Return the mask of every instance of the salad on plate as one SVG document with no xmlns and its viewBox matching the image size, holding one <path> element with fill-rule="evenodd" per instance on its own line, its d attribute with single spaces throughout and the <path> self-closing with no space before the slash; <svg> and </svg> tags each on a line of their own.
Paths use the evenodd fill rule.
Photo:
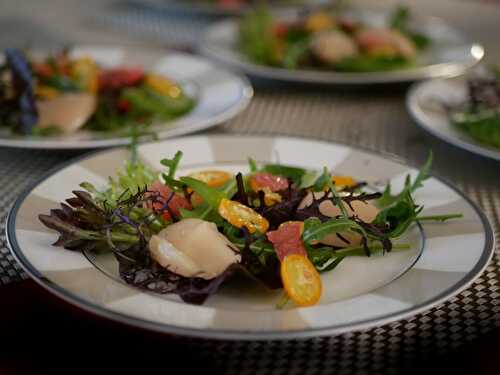
<svg viewBox="0 0 500 375">
<path fill-rule="evenodd" d="M 410 11 L 405 7 L 396 8 L 383 25 L 372 25 L 350 13 L 331 7 L 314 8 L 304 11 L 297 18 L 287 19 L 273 16 L 266 7 L 260 7 L 245 15 L 239 25 L 239 47 L 242 53 L 253 62 L 262 65 L 292 69 L 303 69 L 310 68 L 341 72 L 375 72 L 409 68 L 416 65 L 419 54 L 427 48 L 431 42 L 430 37 L 412 28 Z"/>
<path fill-rule="evenodd" d="M 202 304 L 236 273 L 246 275 L 247 283 L 260 283 L 271 289 L 283 289 L 283 294 L 276 307 L 281 308 L 292 301 L 296 306 L 311 306 L 317 304 L 326 285 L 322 284 L 321 273 L 333 271 L 346 257 L 377 257 L 411 249 L 411 244 L 401 241 L 401 237 L 414 225 L 427 220 L 442 221 L 461 217 L 461 213 L 435 216 L 421 216 L 422 206 L 415 202 L 413 194 L 429 176 L 432 154 L 417 176 L 407 178 L 401 192 L 392 191 L 390 184 L 380 192 L 361 180 L 348 176 L 331 174 L 326 167 L 316 171 L 279 164 L 261 164 L 249 158 L 248 171 L 234 174 L 221 169 L 199 170 L 180 177 L 178 171 L 183 154 L 179 150 L 172 158 L 160 160 L 165 169 L 159 173 L 139 162 L 133 151 L 131 159 L 105 187 L 96 187 L 85 181 L 61 206 L 38 216 L 42 224 L 60 233 L 54 245 L 84 253 L 112 253 L 118 264 L 119 276 L 126 283 L 149 292 L 178 294 L 187 303 Z"/>
<path fill-rule="evenodd" d="M 195 99 L 186 93 L 183 87 L 168 77 L 152 72 L 148 72 L 139 66 L 120 66 L 109 68 L 100 65 L 90 56 L 73 56 L 70 50 L 64 49 L 56 54 L 38 58 L 17 49 L 6 49 L 4 62 L 0 67 L 0 128 L 15 134 L 40 136 L 67 135 L 83 130 L 95 132 L 126 135 L 138 127 L 147 133 L 147 125 L 157 121 L 168 122 L 189 112 L 195 104 Z"/>
<path fill-rule="evenodd" d="M 478 142 L 495 147 L 500 148 L 500 69 L 495 67 L 471 76 L 466 82 L 467 96 L 463 102 L 454 104 L 444 104 L 452 124 Z"/>
</svg>

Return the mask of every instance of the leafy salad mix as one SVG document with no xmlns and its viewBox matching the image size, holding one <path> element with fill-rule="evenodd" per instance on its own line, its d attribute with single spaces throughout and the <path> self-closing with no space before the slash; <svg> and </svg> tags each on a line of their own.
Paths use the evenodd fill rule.
<svg viewBox="0 0 500 375">
<path fill-rule="evenodd" d="M 21 50 L 15 49 L 5 49 L 5 63 L 0 66 L 0 127 L 9 127 L 12 132 L 27 135 L 39 135 L 70 134 L 82 128 L 102 132 L 115 132 L 126 134 L 137 126 L 143 128 L 154 121 L 169 121 L 190 111 L 194 105 L 194 99 L 187 95 L 181 86 L 165 76 L 152 72 L 145 72 L 142 67 L 130 67 L 122 66 L 111 68 L 104 68 L 89 56 L 73 57 L 66 49 L 55 55 L 51 55 L 41 60 L 32 58 Z"/>
<path fill-rule="evenodd" d="M 500 69 L 493 67 L 484 73 L 473 76 L 467 81 L 467 98 L 464 102 L 457 105 L 445 105 L 453 124 L 479 142 L 496 147 L 500 148 Z"/>
<path fill-rule="evenodd" d="M 404 7 L 397 8 L 387 21 L 387 25 L 383 27 L 369 25 L 336 8 L 320 8 L 306 11 L 296 19 L 289 21 L 275 18 L 266 8 L 261 7 L 247 14 L 240 23 L 239 32 L 239 45 L 242 53 L 255 63 L 291 69 L 312 68 L 345 72 L 364 72 L 383 71 L 406 68 L 415 64 L 418 54 L 432 42 L 427 36 L 412 29 L 409 10 Z"/>
<path fill-rule="evenodd" d="M 320 172 L 278 164 L 258 164 L 249 158 L 249 172 L 234 175 L 222 170 L 205 170 L 179 177 L 177 171 L 183 154 L 179 151 L 170 159 L 160 161 L 165 168 L 161 174 L 151 170 L 132 157 L 103 190 L 85 182 L 81 184 L 82 190 L 73 191 L 74 196 L 61 203 L 61 207 L 38 216 L 43 224 L 59 233 L 59 239 L 53 244 L 70 250 L 86 252 L 112 252 L 119 264 L 120 277 L 127 283 L 152 292 L 177 294 L 188 303 L 201 304 L 235 273 L 242 273 L 272 289 L 285 289 L 279 308 L 290 300 L 298 306 L 311 306 L 318 302 L 322 293 L 321 273 L 330 272 L 348 257 L 371 256 L 378 253 L 386 254 L 411 248 L 411 244 L 396 242 L 414 223 L 426 220 L 445 221 L 462 215 L 421 216 L 422 206 L 416 203 L 412 195 L 429 176 L 432 154 L 415 179 L 408 176 L 402 190 L 395 194 L 389 184 L 382 193 L 368 188 L 367 184 L 347 176 L 331 175 L 326 167 Z"/>
</svg>

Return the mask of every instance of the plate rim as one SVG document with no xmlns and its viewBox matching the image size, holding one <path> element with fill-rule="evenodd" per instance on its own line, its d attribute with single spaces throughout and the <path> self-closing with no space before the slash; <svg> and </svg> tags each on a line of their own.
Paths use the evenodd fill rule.
<svg viewBox="0 0 500 375">
<path fill-rule="evenodd" d="M 208 26 L 203 36 L 197 44 L 197 49 L 205 56 L 226 66 L 240 71 L 250 76 L 286 82 L 332 85 L 347 85 L 360 86 L 374 84 L 389 84 L 410 82 L 442 77 L 450 78 L 460 76 L 483 60 L 486 53 L 484 46 L 478 42 L 467 40 L 471 47 L 480 48 L 481 55 L 472 62 L 468 64 L 449 62 L 421 66 L 411 69 L 399 69 L 392 71 L 366 72 L 340 72 L 305 69 L 294 71 L 290 69 L 260 65 L 245 59 L 233 59 L 229 60 L 219 56 L 218 51 L 210 47 L 208 40 L 211 33 L 218 28 L 228 27 L 236 23 L 236 19 L 226 19 L 214 23 Z M 445 23 L 459 34 L 463 35 L 458 29 Z M 435 17 L 422 17 L 427 20 L 435 20 Z"/>
<path fill-rule="evenodd" d="M 224 111 L 208 118 L 206 116 L 195 122 L 190 122 L 180 128 L 174 129 L 168 129 L 169 123 L 160 124 L 166 128 L 158 130 L 158 140 L 164 140 L 199 132 L 213 127 L 217 127 L 234 118 L 247 109 L 253 99 L 255 92 L 253 87 L 247 76 L 224 66 L 220 66 L 204 56 L 187 53 L 170 48 L 161 48 L 156 46 L 103 43 L 93 42 L 95 43 L 83 43 L 75 44 L 72 48 L 89 47 L 100 48 L 107 47 L 133 51 L 145 51 L 158 54 L 161 58 L 167 56 L 180 56 L 195 60 L 200 60 L 215 70 L 227 74 L 232 80 L 236 80 L 241 87 L 241 97 L 237 103 Z M 43 139 L 38 140 L 21 138 L 10 139 L 0 136 L 0 147 L 4 147 L 16 149 L 71 150 L 79 150 L 100 149 L 104 148 L 129 145 L 130 141 L 130 137 L 123 137 L 102 138 L 94 140 L 73 140 L 69 141 L 49 139 Z M 170 123 L 182 120 L 184 116 L 181 116 Z M 169 133 L 166 135 L 161 133 Z"/>
<path fill-rule="evenodd" d="M 443 133 L 434 129 L 434 127 L 425 122 L 417 113 L 418 108 L 419 109 L 424 112 L 418 102 L 418 92 L 427 86 L 439 81 L 446 82 L 451 78 L 435 78 L 415 83 L 410 87 L 406 95 L 405 104 L 407 110 L 414 123 L 429 134 L 452 146 L 489 159 L 500 161 L 500 149 L 497 151 L 488 149 L 477 143 L 470 142 L 454 137 L 450 137 Z"/>
<path fill-rule="evenodd" d="M 392 322 L 407 318 L 428 310 L 460 293 L 472 284 L 474 280 L 482 274 L 489 264 L 495 251 L 495 239 L 492 225 L 487 215 L 482 211 L 480 207 L 450 182 L 443 178 L 431 174 L 431 176 L 458 194 L 474 211 L 479 218 L 484 229 L 485 239 L 484 247 L 478 260 L 473 269 L 468 272 L 452 286 L 433 298 L 417 305 L 382 317 L 365 319 L 359 322 L 320 328 L 312 328 L 284 331 L 261 331 L 214 329 L 181 327 L 173 325 L 154 322 L 110 310 L 79 297 L 63 288 L 40 274 L 25 256 L 17 241 L 16 228 L 17 212 L 25 200 L 38 185 L 63 169 L 77 163 L 117 149 L 113 148 L 105 150 L 100 150 L 76 157 L 56 166 L 31 183 L 19 194 L 8 213 L 5 223 L 5 231 L 6 239 L 10 252 L 14 258 L 35 282 L 50 292 L 67 302 L 95 315 L 131 326 L 156 332 L 199 338 L 210 339 L 248 341 L 255 340 L 279 340 L 302 339 L 334 335 L 376 327 Z M 412 168 L 416 167 L 391 153 L 376 151 L 335 141 L 327 141 L 312 137 L 296 137 L 271 134 L 272 138 L 300 141 L 310 141 L 331 145 L 346 146 L 354 150 L 358 150 Z M 203 135 L 180 137 L 193 139 L 198 138 L 233 138 L 243 136 L 265 139 L 266 135 L 257 135 L 238 133 L 225 134 Z"/>
</svg>

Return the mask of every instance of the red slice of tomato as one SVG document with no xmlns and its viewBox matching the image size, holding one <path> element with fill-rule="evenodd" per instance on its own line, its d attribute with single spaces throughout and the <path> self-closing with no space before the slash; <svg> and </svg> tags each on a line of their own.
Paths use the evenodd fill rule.
<svg viewBox="0 0 500 375">
<path fill-rule="evenodd" d="M 33 63 L 33 69 L 35 73 L 39 76 L 43 78 L 47 78 L 51 77 L 54 73 L 54 71 L 50 65 L 46 63 L 35 63 L 37 62 Z"/>
<path fill-rule="evenodd" d="M 124 99 L 122 99 L 117 102 L 117 107 L 119 111 L 124 112 L 129 112 L 131 108 L 131 106 L 130 102 Z"/>
<path fill-rule="evenodd" d="M 140 83 L 144 79 L 145 75 L 143 68 L 115 68 L 113 69 L 109 69 L 101 72 L 98 79 L 99 83 L 99 90 L 114 90 L 126 87 L 134 86 Z"/>
<path fill-rule="evenodd" d="M 273 192 L 280 191 L 285 189 L 289 187 L 288 180 L 284 177 L 280 176 L 276 176 L 270 173 L 264 172 L 258 172 L 250 177 L 250 185 L 253 190 L 256 191 L 266 187 L 270 189 Z"/>
<path fill-rule="evenodd" d="M 184 197 L 172 191 L 170 188 L 159 181 L 156 181 L 151 184 L 148 187 L 149 194 L 153 194 L 155 192 L 159 192 L 159 197 L 158 202 L 153 203 L 152 205 L 148 205 L 151 209 L 151 207 L 155 210 L 159 210 L 163 207 L 165 203 L 170 197 L 173 192 L 174 196 L 169 200 L 168 206 L 175 216 L 179 216 L 181 207 L 182 208 L 189 210 L 192 210 L 192 206 L 188 200 Z M 171 220 L 171 215 L 167 210 L 162 213 L 163 218 L 168 221 Z"/>
<path fill-rule="evenodd" d="M 277 230 L 266 233 L 268 239 L 273 245 L 279 259 L 283 261 L 286 256 L 294 254 L 307 257 L 307 253 L 302 240 L 303 223 L 296 221 L 282 223 Z"/>
<path fill-rule="evenodd" d="M 287 34 L 289 30 L 290 27 L 288 23 L 282 22 L 278 22 L 273 25 L 272 30 L 273 35 L 278 38 L 284 38 Z"/>
<path fill-rule="evenodd" d="M 218 4 L 223 8 L 232 9 L 237 9 L 244 5 L 244 1 L 240 0 L 218 0 Z"/>
</svg>

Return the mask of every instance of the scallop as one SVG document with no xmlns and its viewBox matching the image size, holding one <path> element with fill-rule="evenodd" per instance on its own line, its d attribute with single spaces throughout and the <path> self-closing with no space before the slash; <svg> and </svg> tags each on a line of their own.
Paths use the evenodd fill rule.
<svg viewBox="0 0 500 375">
<path fill-rule="evenodd" d="M 189 218 L 170 225 L 152 237 L 149 243 L 150 254 L 152 258 L 162 266 L 173 272 L 186 277 L 198 277 L 206 279 L 211 279 L 223 273 L 231 264 L 241 262 L 241 257 L 237 249 L 227 238 L 218 231 L 215 224 L 201 219 Z"/>
<path fill-rule="evenodd" d="M 330 30 L 316 34 L 313 38 L 311 47 L 314 54 L 323 62 L 327 64 L 334 64 L 346 58 L 352 57 L 358 54 L 358 49 L 354 41 L 349 36 L 342 32 L 337 30 Z"/>
<path fill-rule="evenodd" d="M 379 211 L 377 207 L 369 202 L 355 201 L 351 202 L 352 210 L 344 201 L 343 204 L 349 216 L 356 215 L 363 221 L 370 223 L 375 219 Z M 340 235 L 345 238 L 348 242 L 346 242 L 341 239 L 335 234 L 330 234 L 324 237 L 320 242 L 327 245 L 339 247 L 356 246 L 361 245 L 362 236 L 356 233 L 350 232 L 344 232 Z M 335 205 L 331 200 L 325 200 L 319 206 L 319 210 L 321 214 L 330 217 L 335 217 L 341 215 L 340 208 Z M 298 208 L 304 208 L 312 204 L 313 200 L 313 194 L 316 200 L 321 198 L 326 194 L 323 192 L 318 192 L 316 193 L 309 193 L 301 202 Z"/>
<path fill-rule="evenodd" d="M 73 133 L 83 126 L 95 111 L 97 103 L 95 95 L 87 93 L 66 93 L 49 100 L 42 100 L 36 102 L 38 113 L 38 121 L 37 125 L 40 129 L 54 126 L 62 130 L 66 134 Z"/>
</svg>

